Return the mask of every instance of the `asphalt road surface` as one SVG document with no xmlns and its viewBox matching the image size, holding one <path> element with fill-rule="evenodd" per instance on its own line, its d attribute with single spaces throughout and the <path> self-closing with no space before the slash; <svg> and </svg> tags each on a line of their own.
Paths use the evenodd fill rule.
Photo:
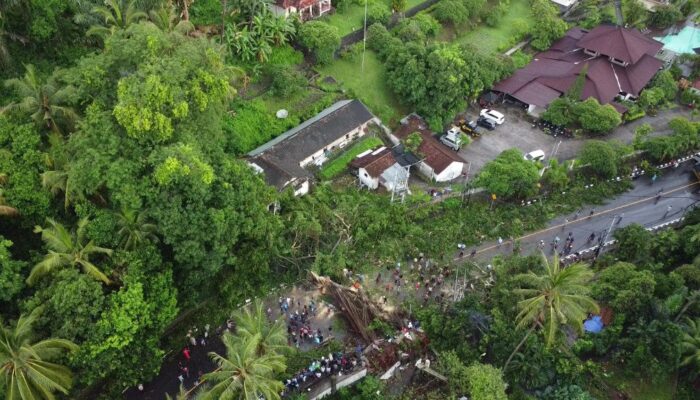
<svg viewBox="0 0 700 400">
<path fill-rule="evenodd" d="M 636 223 L 648 228 L 678 219 L 700 200 L 700 185 L 693 174 L 691 162 L 686 162 L 677 168 L 668 168 L 654 184 L 649 177 L 643 176 L 635 180 L 633 189 L 620 195 L 601 206 L 582 208 L 578 214 L 574 213 L 552 220 L 547 228 L 514 239 L 520 242 L 521 253 L 526 254 L 537 251 L 541 239 L 545 242 L 545 254 L 551 254 L 551 243 L 556 237 L 560 238 L 559 250 L 569 233 L 573 233 L 574 241 L 572 253 L 595 246 L 600 236 L 605 235 L 607 240 L 611 240 L 615 230 Z M 497 242 L 485 244 L 476 248 L 477 252 L 475 256 L 477 260 L 486 261 L 499 254 L 506 254 L 513 251 L 510 238 L 503 238 L 504 242 L 499 246 Z M 595 232 L 595 241 L 587 243 L 588 237 Z M 469 258 L 472 249 L 467 249 L 464 259 Z M 591 209 L 595 213 L 590 216 Z"/>
</svg>

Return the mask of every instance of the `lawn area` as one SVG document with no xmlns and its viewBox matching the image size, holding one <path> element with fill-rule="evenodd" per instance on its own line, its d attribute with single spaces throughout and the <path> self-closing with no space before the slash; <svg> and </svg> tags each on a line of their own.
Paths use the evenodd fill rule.
<svg viewBox="0 0 700 400">
<path fill-rule="evenodd" d="M 363 28 L 364 22 L 364 1 L 360 4 L 352 4 L 343 10 L 336 10 L 335 13 L 329 16 L 320 19 L 338 28 L 341 37 L 346 35 L 356 30 Z M 426 0 L 407 0 L 406 10 L 424 2 Z M 391 0 L 383 0 L 390 8 L 391 6 Z"/>
<path fill-rule="evenodd" d="M 670 376 L 662 382 L 652 383 L 650 379 L 630 379 L 626 377 L 617 369 L 613 368 L 606 375 L 605 381 L 611 386 L 628 394 L 630 399 L 639 400 L 670 400 L 674 399 L 675 390 L 674 387 L 674 377 Z M 601 393 L 601 399 L 603 394 Z"/>
<path fill-rule="evenodd" d="M 518 26 L 514 22 L 518 20 L 522 20 L 528 23 L 532 24 L 532 17 L 528 0 L 512 0 L 508 12 L 501 18 L 496 27 L 489 27 L 484 24 L 470 30 L 455 31 L 452 27 L 443 29 L 440 39 L 444 41 L 450 41 L 458 43 L 469 44 L 481 51 L 485 53 L 489 53 L 500 52 L 499 47 L 509 42 L 516 32 Z"/>
<path fill-rule="evenodd" d="M 351 91 L 348 96 L 358 98 L 376 115 L 386 124 L 394 125 L 407 112 L 397 102 L 387 84 L 385 67 L 374 53 L 368 50 L 365 57 L 364 71 L 361 71 L 361 56 L 356 59 L 339 59 L 328 65 L 319 68 L 319 72 L 325 76 L 331 76 L 345 89 Z"/>
<path fill-rule="evenodd" d="M 327 180 L 331 179 L 343 172 L 351 161 L 358 155 L 365 151 L 382 145 L 383 143 L 380 139 L 375 136 L 364 138 L 336 158 L 324 165 L 318 174 L 322 179 Z"/>
</svg>

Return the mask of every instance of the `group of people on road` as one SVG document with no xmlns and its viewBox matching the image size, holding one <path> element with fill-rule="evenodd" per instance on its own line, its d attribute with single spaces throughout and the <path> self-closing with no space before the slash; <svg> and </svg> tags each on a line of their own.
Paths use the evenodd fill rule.
<svg viewBox="0 0 700 400">
<path fill-rule="evenodd" d="M 386 273 L 378 272 L 375 281 L 375 285 L 387 293 L 381 297 L 384 304 L 388 303 L 389 295 L 393 293 L 404 299 L 407 294 L 416 296 L 416 298 L 423 300 L 423 304 L 427 304 L 432 299 L 438 302 L 444 300 L 444 294 L 442 288 L 445 281 L 451 274 L 452 270 L 446 266 L 441 267 L 432 260 L 426 258 L 422 252 L 417 257 L 408 259 L 408 268 L 402 267 L 401 262 L 397 262 L 393 269 L 390 263 L 386 265 Z"/>
<path fill-rule="evenodd" d="M 363 363 L 361 359 L 361 351 L 359 356 L 356 354 L 344 354 L 340 352 L 329 353 L 328 357 L 324 356 L 319 360 L 313 360 L 308 366 L 297 373 L 292 377 L 284 381 L 285 388 L 281 395 L 284 397 L 303 390 L 309 390 L 312 385 L 322 379 L 334 375 L 342 376 L 345 373 L 349 373 L 359 366 L 361 367 Z"/>
<path fill-rule="evenodd" d="M 314 329 L 311 324 L 311 320 L 316 316 L 317 310 L 317 305 L 314 299 L 311 299 L 308 304 L 302 304 L 301 300 L 297 298 L 296 305 L 296 310 L 292 313 L 289 308 L 295 305 L 295 299 L 288 297 L 279 297 L 279 304 L 281 315 L 286 319 L 288 339 L 288 345 L 298 348 L 305 343 L 311 343 L 319 345 L 332 335 L 332 328 L 330 325 L 327 329 L 328 334 L 325 338 L 321 327 Z M 268 318 L 272 319 L 272 309 L 267 309 Z"/>
</svg>

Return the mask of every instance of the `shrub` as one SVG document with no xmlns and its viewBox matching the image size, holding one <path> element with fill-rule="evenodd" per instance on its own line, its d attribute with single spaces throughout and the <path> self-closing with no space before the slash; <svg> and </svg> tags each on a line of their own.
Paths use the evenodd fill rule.
<svg viewBox="0 0 700 400">
<path fill-rule="evenodd" d="M 537 192 L 537 184 L 539 180 L 539 172 L 537 166 L 533 163 L 524 159 L 522 153 L 516 149 L 511 149 L 503 152 L 493 160 L 486 164 L 479 174 L 475 182 L 477 186 L 484 187 L 491 193 L 495 194 L 501 198 L 524 198 L 532 195 Z"/>
<path fill-rule="evenodd" d="M 468 9 L 462 1 L 458 0 L 441 0 L 435 7 L 433 13 L 437 20 L 443 23 L 450 23 L 455 25 L 459 25 L 468 22 L 470 15 Z"/>
<path fill-rule="evenodd" d="M 287 97 L 298 93 L 305 87 L 307 82 L 305 77 L 293 67 L 287 67 L 277 66 L 271 69 L 272 79 L 271 90 L 274 95 L 281 97 Z"/>
<path fill-rule="evenodd" d="M 335 52 L 338 48 L 340 44 L 340 38 L 337 27 L 332 26 L 324 22 L 316 20 L 304 23 L 299 29 L 298 38 L 303 47 L 312 52 L 317 63 L 322 64 L 326 64 L 332 61 Z"/>
<path fill-rule="evenodd" d="M 293 48 L 289 45 L 283 45 L 285 46 L 273 47 L 273 48 L 268 61 L 268 65 L 297 65 L 303 62 L 303 54 Z"/>
<path fill-rule="evenodd" d="M 514 65 L 515 68 L 521 68 L 525 66 L 531 62 L 532 58 L 532 56 L 519 50 L 518 50 L 509 56 L 512 58 Z"/>
<path fill-rule="evenodd" d="M 367 14 L 367 23 L 372 24 L 378 23 L 383 24 L 387 24 L 391 15 L 391 11 L 388 6 L 388 5 L 381 1 L 373 1 L 369 3 Z"/>
<path fill-rule="evenodd" d="M 618 157 L 612 145 L 604 141 L 596 140 L 590 140 L 585 143 L 579 155 L 579 162 L 583 165 L 588 165 L 594 173 L 605 178 L 611 178 L 617 176 L 618 166 Z"/>
<path fill-rule="evenodd" d="M 697 93 L 690 89 L 685 89 L 681 94 L 681 95 L 680 99 L 682 104 L 693 107 L 697 106 L 700 102 L 700 94 Z"/>
<path fill-rule="evenodd" d="M 592 97 L 582 102 L 576 104 L 574 108 L 574 113 L 576 114 L 578 121 L 582 128 L 590 132 L 600 134 L 609 132 L 621 124 L 621 116 L 610 104 L 602 105 Z"/>
<path fill-rule="evenodd" d="M 431 15 L 426 13 L 419 13 L 410 19 L 414 21 L 419 25 L 421 31 L 427 36 L 436 36 L 440 31 L 442 27 L 438 21 Z"/>
</svg>

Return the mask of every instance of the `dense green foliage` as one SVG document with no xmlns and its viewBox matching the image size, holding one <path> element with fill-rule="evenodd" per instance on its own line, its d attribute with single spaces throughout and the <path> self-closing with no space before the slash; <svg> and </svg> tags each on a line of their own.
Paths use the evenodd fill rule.
<svg viewBox="0 0 700 400">
<path fill-rule="evenodd" d="M 537 184 L 539 180 L 539 175 L 538 168 L 534 162 L 525 160 L 521 152 L 516 149 L 511 149 L 503 152 L 495 159 L 487 164 L 480 172 L 476 180 L 475 185 L 486 188 L 489 192 L 494 194 L 499 198 L 523 198 L 531 196 L 537 192 Z"/>
<path fill-rule="evenodd" d="M 595 98 L 589 98 L 583 101 L 578 101 L 566 96 L 554 100 L 548 107 L 546 111 L 542 114 L 542 118 L 557 125 L 566 126 L 579 127 L 585 131 L 598 135 L 608 133 L 621 124 L 622 120 L 619 112 L 610 104 L 601 105 Z"/>
</svg>

